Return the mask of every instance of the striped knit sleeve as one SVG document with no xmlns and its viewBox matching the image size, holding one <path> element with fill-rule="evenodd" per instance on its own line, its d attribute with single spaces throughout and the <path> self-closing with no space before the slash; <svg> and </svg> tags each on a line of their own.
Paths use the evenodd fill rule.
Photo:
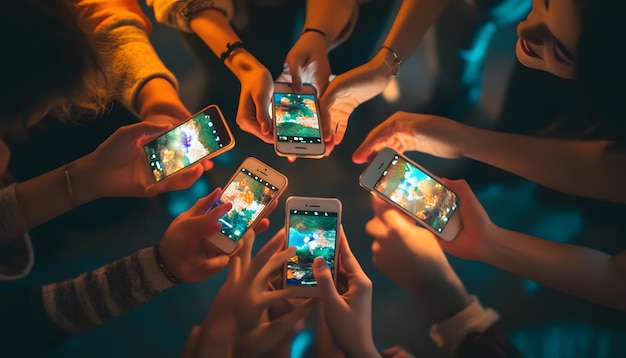
<svg viewBox="0 0 626 358">
<path fill-rule="evenodd" d="M 108 319 L 119 315 L 147 301 L 173 284 L 166 278 L 157 265 L 153 247 L 143 249 L 94 271 L 84 273 L 76 278 L 62 282 L 43 286 L 41 290 L 43 308 L 52 321 L 61 329 L 72 334 L 79 333 L 100 325 Z"/>
</svg>

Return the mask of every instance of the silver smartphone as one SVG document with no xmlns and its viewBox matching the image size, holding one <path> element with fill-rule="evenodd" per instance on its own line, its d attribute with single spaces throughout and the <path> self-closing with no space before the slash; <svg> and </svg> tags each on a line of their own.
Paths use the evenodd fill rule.
<svg viewBox="0 0 626 358">
<path fill-rule="evenodd" d="M 226 185 L 220 197 L 213 207 L 228 202 L 232 203 L 232 209 L 219 219 L 221 226 L 220 232 L 208 238 L 210 242 L 225 253 L 232 253 L 237 246 L 238 242 L 247 230 L 254 227 L 259 220 L 264 217 L 268 208 L 284 191 L 287 187 L 288 182 L 287 177 L 254 157 L 248 157 L 243 162 Z"/>
<path fill-rule="evenodd" d="M 289 259 L 285 266 L 283 288 L 293 291 L 293 297 L 319 297 L 319 290 L 313 274 L 312 264 L 316 257 L 323 257 L 331 270 L 333 277 L 336 283 L 336 257 L 339 241 L 338 237 L 340 228 L 342 212 L 342 205 L 340 200 L 335 198 L 327 198 L 291 196 L 286 200 L 286 221 L 285 225 L 286 235 L 286 246 L 296 246 L 296 254 Z"/>
<path fill-rule="evenodd" d="M 290 83 L 277 82 L 274 85 L 274 92 L 272 100 L 272 116 L 274 124 L 275 150 L 279 156 L 293 156 L 309 158 L 321 158 L 325 152 L 325 146 L 324 142 L 316 89 L 311 84 L 303 84 L 303 93 L 294 93 Z"/>
<path fill-rule="evenodd" d="M 235 140 L 218 105 L 209 105 L 180 124 L 147 143 L 143 146 L 152 174 L 157 182 L 199 161 L 211 158 L 223 153 L 233 148 L 235 144 Z"/>
<path fill-rule="evenodd" d="M 360 177 L 360 185 L 411 216 L 424 227 L 446 241 L 452 241 L 462 229 L 461 217 L 458 211 L 459 201 L 458 196 L 441 182 L 437 177 L 406 157 L 389 148 L 383 148 L 371 162 Z"/>
</svg>

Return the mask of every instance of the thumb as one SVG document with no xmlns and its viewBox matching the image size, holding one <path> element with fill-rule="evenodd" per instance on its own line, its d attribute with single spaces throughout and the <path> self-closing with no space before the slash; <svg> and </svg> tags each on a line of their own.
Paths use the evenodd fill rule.
<svg viewBox="0 0 626 358">
<path fill-rule="evenodd" d="M 299 69 L 299 66 L 296 65 L 292 63 L 288 63 L 289 70 L 291 75 L 291 80 L 292 88 L 294 92 L 299 94 L 303 92 L 303 88 L 302 79 Z"/>
<path fill-rule="evenodd" d="M 321 297 L 323 301 L 334 301 L 339 299 L 339 295 L 335 287 L 331 272 L 324 258 L 318 257 L 314 260 L 313 267 L 313 273 L 316 280 L 319 288 Z"/>
</svg>

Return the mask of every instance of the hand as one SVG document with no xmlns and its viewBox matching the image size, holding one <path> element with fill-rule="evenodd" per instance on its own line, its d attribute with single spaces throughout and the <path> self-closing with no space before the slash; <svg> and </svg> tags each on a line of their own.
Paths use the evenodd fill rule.
<svg viewBox="0 0 626 358">
<path fill-rule="evenodd" d="M 313 272 L 318 284 L 322 301 L 322 308 L 325 320 L 336 343 L 346 356 L 361 357 L 379 357 L 372 338 L 371 320 L 372 302 L 372 282 L 363 271 L 352 253 L 342 226 L 340 231 L 339 260 L 339 274 L 338 279 L 347 281 L 347 291 L 340 295 L 336 288 L 329 268 L 323 258 L 316 258 L 313 265 Z"/>
<path fill-rule="evenodd" d="M 327 40 L 321 35 L 313 32 L 309 32 L 301 35 L 287 55 L 285 61 L 285 70 L 276 81 L 287 81 L 292 83 L 292 87 L 297 94 L 303 92 L 302 83 L 310 83 L 316 88 L 317 92 L 318 98 L 322 96 L 328 85 L 331 74 L 331 70 L 328 57 Z"/>
<path fill-rule="evenodd" d="M 408 151 L 418 151 L 444 158 L 456 158 L 464 154 L 458 144 L 462 142 L 458 137 L 472 128 L 446 118 L 432 115 L 403 112 L 396 112 L 370 132 L 366 138 L 353 155 L 353 161 L 358 164 L 369 162 L 382 147 L 390 147 L 401 153 Z"/>
<path fill-rule="evenodd" d="M 394 346 L 392 347 L 387 349 L 381 353 L 383 357 L 384 358 L 415 358 L 414 356 L 402 348 L 398 346 Z"/>
<path fill-rule="evenodd" d="M 76 202 L 83 203 L 102 197 L 150 197 L 165 191 L 180 190 L 188 188 L 206 171 L 212 168 L 213 163 L 206 160 L 195 164 L 157 183 L 153 177 L 142 145 L 166 131 L 170 128 L 145 122 L 135 124 L 122 127 L 115 132 L 91 153 L 70 164 L 70 171 Z"/>
<path fill-rule="evenodd" d="M 168 269 L 180 280 L 184 282 L 196 282 L 205 280 L 212 276 L 228 264 L 229 257 L 207 242 L 207 238 L 219 232 L 221 227 L 218 220 L 230 210 L 232 204 L 226 203 L 209 210 L 219 197 L 221 189 L 217 188 L 210 195 L 197 201 L 192 208 L 181 214 L 170 224 L 159 244 L 160 253 Z"/>
<path fill-rule="evenodd" d="M 422 303 L 432 322 L 439 322 L 459 312 L 471 303 L 471 299 L 464 286 L 452 268 L 439 245 L 445 241 L 438 238 L 429 231 L 415 225 L 414 222 L 380 199 L 375 198 L 374 205 L 376 217 L 367 223 L 366 230 L 375 240 L 372 246 L 373 260 L 377 267 L 393 280 L 416 297 Z"/>
<path fill-rule="evenodd" d="M 375 217 L 366 223 L 366 232 L 375 239 L 372 244 L 373 262 L 384 274 L 395 282 L 401 287 L 417 296 L 424 293 L 432 283 L 440 281 L 452 270 L 439 244 L 438 238 L 429 231 L 416 225 L 413 221 L 384 201 L 373 196 L 373 204 Z"/>
<path fill-rule="evenodd" d="M 458 257 L 472 260 L 487 261 L 487 257 L 491 251 L 491 247 L 497 245 L 497 242 L 500 238 L 498 232 L 500 228 L 492 222 L 487 213 L 472 191 L 468 184 L 465 180 L 452 180 L 442 179 L 445 185 L 455 192 L 459 198 L 459 211 L 463 224 L 463 228 L 454 240 L 449 242 L 441 239 L 439 242 L 442 248 L 447 252 Z"/>
<path fill-rule="evenodd" d="M 354 109 L 363 103 L 374 97 L 382 92 L 388 83 L 391 76 L 388 67 L 384 62 L 384 55 L 378 55 L 368 63 L 351 70 L 338 76 L 331 82 L 320 100 L 322 115 L 324 133 L 324 137 L 327 147 L 326 155 L 329 155 L 333 148 L 342 141 L 348 124 L 348 120 Z"/>
<path fill-rule="evenodd" d="M 283 267 L 288 258 L 294 254 L 294 248 L 281 249 L 284 245 L 284 229 L 281 229 L 258 253 L 252 260 L 251 253 L 255 235 L 249 230 L 242 239 L 243 244 L 241 248 L 231 259 L 228 276 L 214 300 L 202 327 L 201 335 L 206 342 L 212 342 L 230 340 L 234 356 L 261 356 L 271 350 L 282 347 L 290 341 L 294 326 L 307 314 L 311 307 L 311 301 L 303 304 L 292 310 L 283 311 L 281 315 L 270 316 L 269 311 L 272 306 L 285 301 L 290 293 L 286 290 L 273 291 L 267 283 L 275 272 Z M 206 355 L 198 354 L 193 357 L 213 356 L 212 350 L 200 341 L 196 351 L 206 353 Z"/>
<path fill-rule="evenodd" d="M 251 59 L 242 67 L 246 69 L 235 73 L 240 81 L 241 89 L 236 121 L 242 130 L 252 134 L 256 136 L 267 143 L 274 143 L 273 130 L 273 126 L 269 111 L 274 88 L 272 76 L 268 70 L 255 59 Z"/>
</svg>

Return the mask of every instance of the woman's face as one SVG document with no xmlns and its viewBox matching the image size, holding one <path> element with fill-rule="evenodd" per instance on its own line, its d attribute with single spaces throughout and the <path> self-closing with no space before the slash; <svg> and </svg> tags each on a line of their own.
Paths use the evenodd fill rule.
<svg viewBox="0 0 626 358">
<path fill-rule="evenodd" d="M 581 18 L 579 9 L 573 0 L 532 0 L 532 9 L 526 20 L 522 21 L 517 28 L 519 38 L 516 45 L 516 55 L 519 61 L 527 67 L 546 71 L 563 78 L 570 79 L 575 78 L 575 69 L 577 44 L 581 33 Z"/>
</svg>

